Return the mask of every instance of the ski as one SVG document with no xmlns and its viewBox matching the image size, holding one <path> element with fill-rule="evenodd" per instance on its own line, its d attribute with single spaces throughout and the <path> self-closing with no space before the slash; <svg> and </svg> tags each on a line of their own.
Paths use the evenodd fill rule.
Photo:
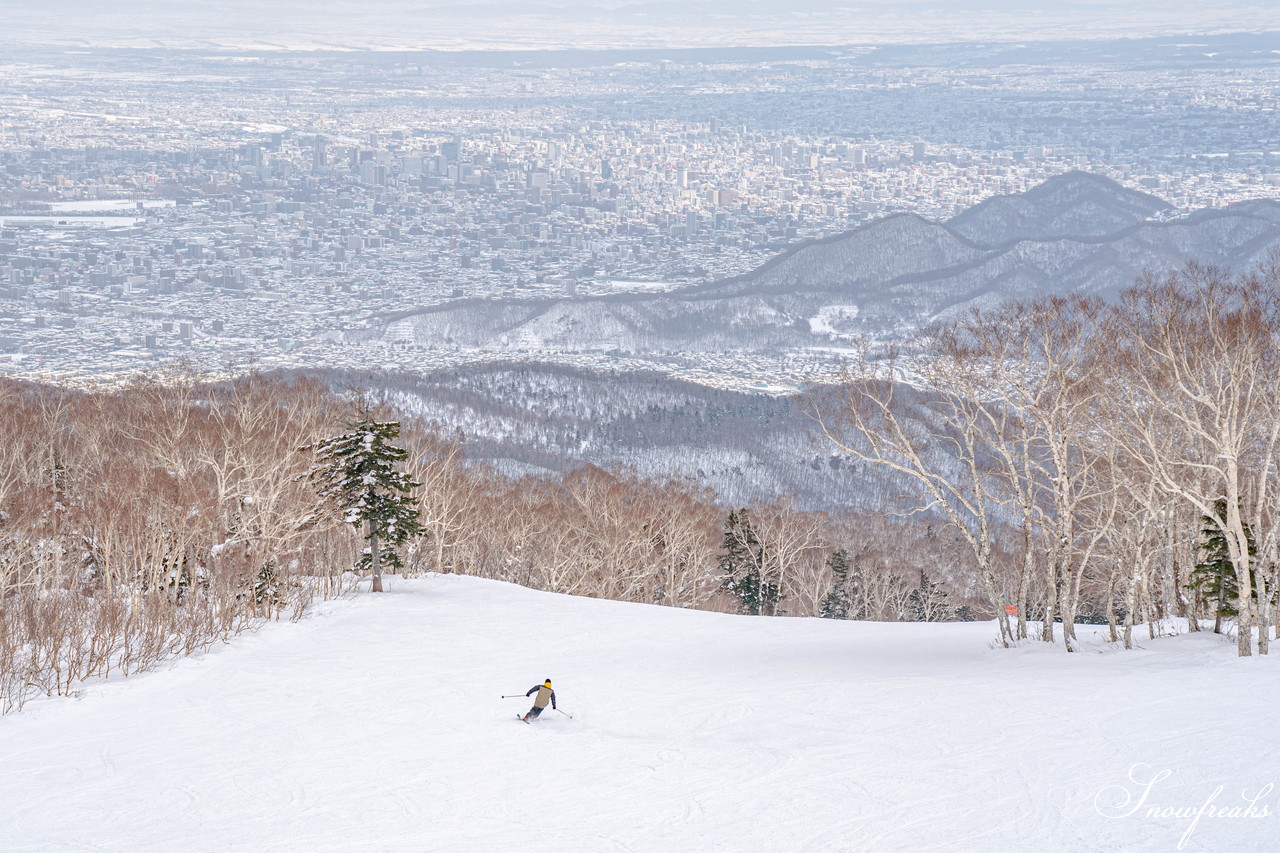
<svg viewBox="0 0 1280 853">
<path fill-rule="evenodd" d="M 529 725 L 531 725 L 532 724 L 521 715 L 519 714 L 515 714 L 516 718 L 521 721 Z"/>
</svg>

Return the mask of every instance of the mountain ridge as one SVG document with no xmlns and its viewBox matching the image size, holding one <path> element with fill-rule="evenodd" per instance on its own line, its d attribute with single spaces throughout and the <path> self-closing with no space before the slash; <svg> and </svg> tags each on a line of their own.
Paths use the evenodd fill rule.
<svg viewBox="0 0 1280 853">
<path fill-rule="evenodd" d="M 981 214 L 939 223 L 910 213 L 893 215 L 843 233 L 793 247 L 743 275 L 674 291 L 505 301 L 470 301 L 387 315 L 373 335 L 430 348 L 463 347 L 493 352 L 532 351 L 542 356 L 617 351 L 635 355 L 753 352 L 763 355 L 812 350 L 857 338 L 893 340 L 956 309 L 1078 290 L 1113 297 L 1143 271 L 1167 272 L 1194 260 L 1237 272 L 1251 267 L 1280 245 L 1280 201 L 1257 199 L 1170 219 L 1168 204 L 1097 175 L 1075 172 L 1056 177 L 1021 195 L 1000 197 Z M 1112 212 L 1092 233 L 1074 234 L 1079 216 L 1102 208 Z M 1006 216 L 1011 205 L 1033 212 L 1021 226 Z M 960 219 L 967 236 L 951 226 Z M 1024 236 L 1004 239 L 1020 229 Z"/>
<path fill-rule="evenodd" d="M 1092 237 L 1102 238 L 1172 210 L 1172 206 L 1155 196 L 1127 188 L 1104 176 L 1082 171 L 1072 171 L 1051 178 L 1021 194 L 994 196 L 950 218 L 946 224 L 952 232 L 993 248 L 1023 239 L 1087 238 Z M 1000 234 L 994 241 L 991 234 Z"/>
</svg>

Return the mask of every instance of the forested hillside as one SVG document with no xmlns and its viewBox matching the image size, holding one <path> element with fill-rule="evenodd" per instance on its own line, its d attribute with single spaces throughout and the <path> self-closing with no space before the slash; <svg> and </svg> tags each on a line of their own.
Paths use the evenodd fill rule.
<svg viewBox="0 0 1280 853">
<path fill-rule="evenodd" d="M 349 514 L 325 499 L 314 486 L 317 443 L 349 431 L 370 398 L 340 394 L 312 378 L 251 375 L 226 383 L 175 371 L 114 391 L 93 393 L 15 382 L 0 383 L 0 712 L 18 709 L 33 696 L 68 693 L 86 679 L 142 671 L 175 654 L 191 654 L 268 619 L 299 616 L 315 598 L 341 594 L 360 579 L 354 572 L 366 539 Z M 465 438 L 416 412 L 382 405 L 376 417 L 399 424 L 421 530 L 400 553 L 407 575 L 431 571 L 477 575 L 559 592 L 683 607 L 793 615 L 817 615 L 837 589 L 839 616 L 896 621 L 968 618 L 982 609 L 970 574 L 954 559 L 955 540 L 931 529 L 859 511 L 816 512 L 777 492 L 728 503 L 693 476 L 682 479 L 569 463 L 526 477 L 470 457 Z M 558 406 L 548 393 L 528 396 L 547 413 Z M 747 589 L 753 584 L 772 589 L 765 607 Z M 739 542 L 746 559 L 725 561 L 729 542 Z M 530 438 L 515 429 L 505 447 Z M 846 556 L 836 572 L 831 561 L 837 550 Z"/>
</svg>

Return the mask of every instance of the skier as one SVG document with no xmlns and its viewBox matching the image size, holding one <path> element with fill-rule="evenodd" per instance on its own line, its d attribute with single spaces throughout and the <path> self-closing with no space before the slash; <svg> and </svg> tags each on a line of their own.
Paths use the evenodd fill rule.
<svg viewBox="0 0 1280 853">
<path fill-rule="evenodd" d="M 556 709 L 556 699 L 551 680 L 548 677 L 542 685 L 536 685 L 526 692 L 526 697 L 537 692 L 533 706 L 521 719 L 526 722 L 536 719 L 542 712 L 550 701 L 551 708 Z"/>
</svg>

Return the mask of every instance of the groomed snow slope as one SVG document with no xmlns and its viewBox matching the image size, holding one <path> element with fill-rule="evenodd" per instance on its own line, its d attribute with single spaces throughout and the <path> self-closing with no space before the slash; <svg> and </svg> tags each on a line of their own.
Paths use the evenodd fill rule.
<svg viewBox="0 0 1280 853">
<path fill-rule="evenodd" d="M 1275 740 L 1280 673 L 1272 659 L 1237 660 L 1224 640 L 1205 634 L 1145 641 L 1143 652 L 1068 655 L 1043 647 L 991 650 L 992 624 L 889 624 L 730 616 L 552 595 L 460 576 L 391 581 L 388 593 L 323 604 L 299 624 L 273 624 L 216 651 L 147 675 L 91 686 L 80 699 L 38 702 L 0 721 L 0 851 L 585 851 L 1068 851 L 1177 849 L 1192 818 L 1152 816 L 1149 807 L 1197 809 L 1222 785 L 1213 805 L 1236 807 L 1280 775 Z M 1280 850 L 1280 797 L 1269 790 L 1253 808 L 1264 817 L 1203 817 L 1181 850 Z M 549 710 L 533 727 L 514 719 L 530 703 L 498 695 L 523 692 L 548 676 L 572 719 Z M 1166 770 L 1137 811 L 1138 784 Z"/>
</svg>

